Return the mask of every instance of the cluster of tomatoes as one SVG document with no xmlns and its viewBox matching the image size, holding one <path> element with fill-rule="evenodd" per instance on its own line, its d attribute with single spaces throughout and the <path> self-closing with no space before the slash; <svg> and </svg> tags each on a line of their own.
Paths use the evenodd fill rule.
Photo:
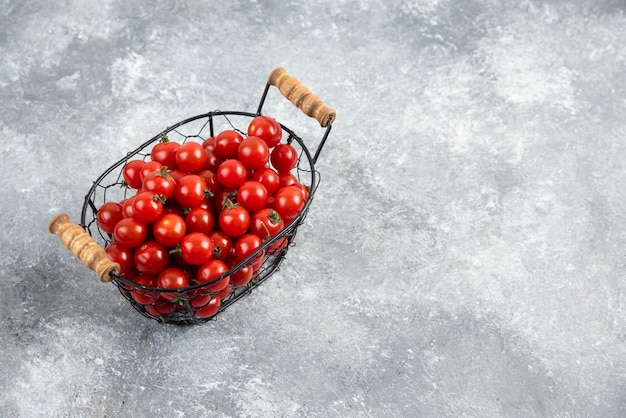
<svg viewBox="0 0 626 418">
<path fill-rule="evenodd" d="M 139 285 L 163 290 L 148 292 L 138 287 L 125 290 L 153 316 L 167 315 L 178 309 L 191 308 L 197 317 L 208 318 L 217 313 L 223 299 L 228 296 L 234 287 L 245 286 L 258 274 L 266 254 L 281 251 L 287 243 L 287 236 L 275 238 L 273 243 L 260 252 L 260 247 L 280 233 L 302 210 L 309 195 L 308 190 L 293 173 L 299 158 L 297 151 L 291 144 L 282 142 L 282 127 L 272 117 L 258 115 L 248 124 L 246 137 L 236 130 L 225 130 L 201 143 L 193 141 L 175 142 L 165 137 L 151 149 L 150 158 L 129 160 L 122 169 L 124 183 L 135 192 L 125 200 L 105 202 L 97 211 L 97 222 L 100 229 L 112 236 L 112 241 L 105 249 L 109 257 L 121 266 L 121 275 Z M 231 268 L 247 260 L 241 267 L 227 276 Z M 175 291 L 198 285 L 195 290 Z"/>
</svg>

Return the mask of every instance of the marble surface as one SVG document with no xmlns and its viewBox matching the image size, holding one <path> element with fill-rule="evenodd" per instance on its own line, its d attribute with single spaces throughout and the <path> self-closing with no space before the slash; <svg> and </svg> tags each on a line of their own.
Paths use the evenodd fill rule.
<svg viewBox="0 0 626 418">
<path fill-rule="evenodd" d="M 621 0 L 537 1 L 533 0 L 237 1 L 228 2 L 164 1 L 70 1 L 0 0 L 0 166 L 5 180 L 0 183 L 0 352 L 0 417 L 259 417 L 576 416 L 617 417 L 626 415 L 626 4 Z M 46 230 L 54 213 L 66 212 L 77 221 L 84 196 L 99 174 L 128 151 L 174 122 L 217 108 L 254 111 L 269 71 L 282 65 L 339 113 L 317 167 L 323 177 L 311 210 L 281 270 L 252 294 L 232 306 L 215 321 L 196 327 L 166 326 L 139 316 L 110 284 L 102 284 Z M 270 113 L 305 136 L 318 139 L 320 128 L 279 96 Z"/>
</svg>

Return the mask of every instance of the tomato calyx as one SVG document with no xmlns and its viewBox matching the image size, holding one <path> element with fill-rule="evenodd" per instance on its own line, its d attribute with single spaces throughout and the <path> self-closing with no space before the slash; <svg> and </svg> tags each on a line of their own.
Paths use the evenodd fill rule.
<svg viewBox="0 0 626 418">
<path fill-rule="evenodd" d="M 165 133 L 161 133 L 159 137 L 160 137 L 159 142 L 162 143 L 166 143 L 170 142 L 169 138 L 168 137 Z"/>
<path fill-rule="evenodd" d="M 158 202 L 165 205 L 166 199 L 165 195 L 161 194 L 154 194 L 154 195 L 151 200 Z"/>
<path fill-rule="evenodd" d="M 214 193 L 208 187 L 204 189 L 204 195 L 207 200 L 209 200 L 214 197 Z"/>
</svg>

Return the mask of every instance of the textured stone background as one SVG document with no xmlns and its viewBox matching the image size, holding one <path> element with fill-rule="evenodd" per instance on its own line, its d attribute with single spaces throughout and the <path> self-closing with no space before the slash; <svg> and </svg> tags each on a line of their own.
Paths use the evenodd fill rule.
<svg viewBox="0 0 626 418">
<path fill-rule="evenodd" d="M 536 1 L 532 0 L 413 0 L 277 2 L 271 1 L 191 2 L 175 1 L 68 1 L 0 0 L 0 167 L 4 180 L 0 182 L 0 352 L 0 416 L 168 416 L 266 417 L 573 416 L 617 417 L 626 415 L 626 4 L 623 0 Z M 318 165 L 323 179 L 310 212 L 279 274 L 205 326 L 183 328 L 163 325 L 139 316 L 111 285 L 102 284 L 46 231 L 51 215 L 66 211 L 77 221 L 85 194 L 98 175 L 125 153 L 174 122 L 216 108 L 254 111 L 269 71 L 282 65 L 339 112 L 337 120 Z M 278 96 L 272 114 L 304 136 L 319 138 L 320 129 Z"/>
</svg>

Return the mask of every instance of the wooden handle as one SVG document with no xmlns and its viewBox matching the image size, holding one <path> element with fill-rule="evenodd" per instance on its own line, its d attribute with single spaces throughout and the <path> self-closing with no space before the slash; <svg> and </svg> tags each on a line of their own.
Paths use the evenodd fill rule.
<svg viewBox="0 0 626 418">
<path fill-rule="evenodd" d="M 321 99 L 314 94 L 297 79 L 289 75 L 284 68 L 278 67 L 271 72 L 268 83 L 277 87 L 283 96 L 289 100 L 304 113 L 308 116 L 317 120 L 322 127 L 326 127 L 329 122 L 332 123 L 336 117 L 336 111 L 326 106 Z"/>
<path fill-rule="evenodd" d="M 119 265 L 111 260 L 103 248 L 81 227 L 71 222 L 67 214 L 59 214 L 52 218 L 49 224 L 49 231 L 60 237 L 61 241 L 76 257 L 80 259 L 85 266 L 94 271 L 99 275 L 101 281 L 108 282 L 112 280 L 110 275 L 112 272 L 119 273 L 120 269 Z"/>
</svg>

